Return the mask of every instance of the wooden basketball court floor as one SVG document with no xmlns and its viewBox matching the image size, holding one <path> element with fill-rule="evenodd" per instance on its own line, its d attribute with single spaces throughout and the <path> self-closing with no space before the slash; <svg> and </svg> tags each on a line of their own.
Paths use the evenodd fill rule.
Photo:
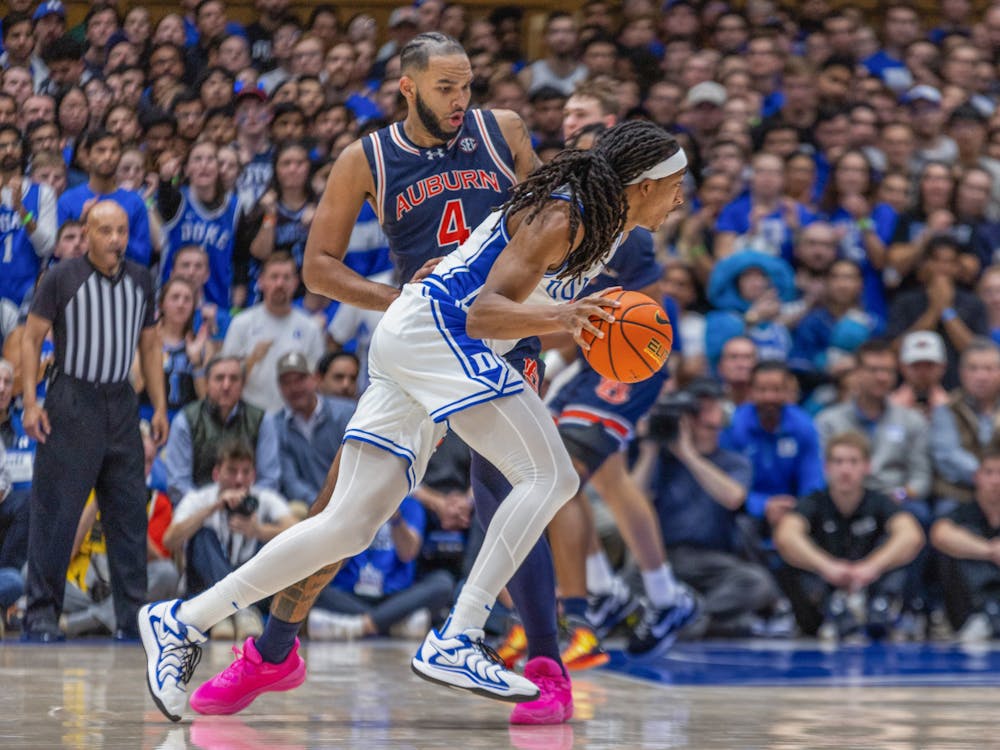
<svg viewBox="0 0 1000 750">
<path fill-rule="evenodd" d="M 9 640 L 0 643 L 0 748 L 47 748 L 155 750 L 219 750 L 333 748 L 523 748 L 533 750 L 647 748 L 690 748 L 699 750 L 888 749 L 1000 750 L 1000 649 L 969 650 L 951 646 L 880 646 L 833 649 L 806 642 L 680 644 L 653 666 L 630 665 L 618 653 L 608 667 L 574 675 L 576 716 L 570 724 L 552 727 L 510 727 L 506 705 L 431 686 L 412 675 L 407 664 L 415 644 L 384 641 L 304 646 L 310 678 L 293 693 L 264 696 L 238 717 L 189 717 L 175 725 L 160 716 L 146 693 L 142 648 L 96 640 L 51 646 L 25 645 Z M 193 681 L 198 684 L 231 659 L 228 645 L 215 642 L 208 648 Z"/>
</svg>

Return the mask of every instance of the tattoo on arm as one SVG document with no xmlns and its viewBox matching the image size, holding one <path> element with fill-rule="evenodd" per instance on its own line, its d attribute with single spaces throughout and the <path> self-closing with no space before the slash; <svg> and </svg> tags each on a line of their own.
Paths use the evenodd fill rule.
<svg viewBox="0 0 1000 750">
<path fill-rule="evenodd" d="M 541 165 L 541 162 L 534 150 L 532 146 L 530 133 L 524 120 L 519 115 L 517 119 L 519 130 L 519 136 L 521 143 L 521 147 L 517 150 L 527 159 L 526 170 L 523 175 L 518 175 L 522 179 Z"/>
</svg>

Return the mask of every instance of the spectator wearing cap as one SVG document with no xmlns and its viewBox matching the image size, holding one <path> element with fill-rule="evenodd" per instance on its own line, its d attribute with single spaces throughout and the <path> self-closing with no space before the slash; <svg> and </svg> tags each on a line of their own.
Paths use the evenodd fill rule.
<svg viewBox="0 0 1000 750">
<path fill-rule="evenodd" d="M 938 333 L 930 331 L 914 331 L 903 338 L 900 353 L 900 366 L 903 382 L 890 396 L 890 402 L 898 406 L 916 410 L 929 420 L 935 409 L 948 403 L 949 399 L 948 393 L 941 385 L 947 367 L 947 356 L 944 342 Z"/>
<path fill-rule="evenodd" d="M 399 53 L 406 44 L 418 33 L 419 21 L 417 10 L 413 5 L 396 7 L 389 15 L 387 26 L 389 40 L 379 48 L 375 59 L 376 63 L 384 63 Z"/>
<path fill-rule="evenodd" d="M 698 379 L 685 389 L 683 415 L 673 414 L 666 419 L 678 419 L 675 436 L 656 432 L 642 441 L 636 475 L 655 506 L 668 556 L 676 577 L 703 595 L 705 612 L 710 619 L 708 627 L 720 632 L 747 632 L 752 615 L 773 608 L 781 594 L 767 569 L 741 555 L 737 515 L 744 505 L 752 479 L 751 462 L 738 452 L 721 448 L 719 440 L 725 421 L 721 388 L 711 380 Z M 666 402 L 663 407 L 654 407 L 651 428 L 664 422 L 664 416 L 657 416 L 657 409 L 667 409 Z"/>
<path fill-rule="evenodd" d="M 695 85 L 689 89 L 684 101 L 682 110 L 678 117 L 678 122 L 690 132 L 698 144 L 703 147 L 709 144 L 718 131 L 724 119 L 723 107 L 727 98 L 726 90 L 722 85 L 711 81 L 705 81 Z"/>
<path fill-rule="evenodd" d="M 316 362 L 325 351 L 321 332 L 306 313 L 292 306 L 293 297 L 299 283 L 298 270 L 294 259 L 286 253 L 274 253 L 262 262 L 258 284 L 262 297 L 262 302 L 247 309 L 232 319 L 223 346 L 223 354 L 243 358 L 246 369 L 246 386 L 244 397 L 248 403 L 268 412 L 282 408 L 283 404 L 278 385 L 276 364 L 282 355 L 294 350 L 304 352 L 311 362 Z"/>
<path fill-rule="evenodd" d="M 897 92 L 905 91 L 912 85 L 913 77 L 903 61 L 905 49 L 919 38 L 921 32 L 919 18 L 916 10 L 908 4 L 895 0 L 885 11 L 882 39 L 882 47 L 878 52 L 861 62 L 871 75 L 879 78 L 891 89 Z"/>
<path fill-rule="evenodd" d="M 972 501 L 974 479 L 983 454 L 996 438 L 996 425 L 1000 412 L 1000 349 L 989 339 L 975 338 L 962 354 L 959 369 L 960 386 L 951 393 L 948 404 L 937 407 L 932 413 L 930 435 L 931 455 L 935 472 L 934 494 L 938 501 L 937 514 L 947 513 L 958 502 Z"/>
<path fill-rule="evenodd" d="M 58 38 L 66 33 L 66 15 L 65 8 L 61 0 L 47 0 L 39 5 L 33 13 L 35 49 L 36 53 L 43 52 L 48 45 Z"/>
<path fill-rule="evenodd" d="M 957 165 L 963 169 L 979 168 L 987 172 L 990 179 L 986 215 L 993 220 L 1000 218 L 1000 162 L 988 156 L 985 152 L 989 122 L 989 116 L 971 102 L 966 102 L 954 109 L 948 119 L 947 135 L 955 141 L 958 150 Z"/>
<path fill-rule="evenodd" d="M 917 141 L 917 160 L 922 163 L 933 161 L 953 163 L 958 157 L 958 149 L 954 141 L 943 133 L 946 115 L 942 105 L 942 96 L 939 90 L 926 84 L 921 84 L 908 91 L 902 98 L 902 103 L 906 105 Z"/>
<path fill-rule="evenodd" d="M 578 34 L 575 20 L 569 13 L 562 11 L 553 11 L 546 19 L 543 36 L 546 53 L 545 57 L 532 63 L 521 70 L 518 76 L 529 95 L 545 86 L 551 86 L 561 91 L 567 96 L 571 95 L 575 86 L 587 77 L 587 68 L 577 59 L 577 50 Z"/>
<path fill-rule="evenodd" d="M 321 395 L 318 391 L 320 378 L 303 352 L 293 351 L 285 354 L 277 362 L 278 385 L 284 406 L 266 417 L 275 423 L 281 467 L 281 491 L 301 517 L 305 516 L 324 483 L 356 405 L 352 400 Z"/>
<path fill-rule="evenodd" d="M 930 492 L 932 479 L 926 420 L 917 411 L 896 405 L 889 397 L 897 378 L 897 355 L 888 342 L 872 341 L 861 346 L 857 352 L 859 365 L 854 398 L 847 402 L 835 405 L 821 412 L 815 420 L 822 445 L 827 444 L 835 436 L 847 432 L 857 432 L 867 437 L 871 450 L 869 470 L 866 479 L 867 487 L 892 498 L 920 516 L 930 517 L 924 504 Z"/>
<path fill-rule="evenodd" d="M 924 285 L 898 294 L 892 303 L 885 335 L 893 339 L 900 339 L 909 331 L 932 330 L 940 334 L 946 343 L 949 367 L 944 380 L 945 387 L 953 386 L 957 381 L 955 366 L 959 356 L 972 342 L 976 336 L 989 336 L 989 331 L 985 308 L 977 296 L 957 283 L 960 270 L 960 247 L 952 237 L 940 234 L 928 242 L 920 272 Z"/>
</svg>

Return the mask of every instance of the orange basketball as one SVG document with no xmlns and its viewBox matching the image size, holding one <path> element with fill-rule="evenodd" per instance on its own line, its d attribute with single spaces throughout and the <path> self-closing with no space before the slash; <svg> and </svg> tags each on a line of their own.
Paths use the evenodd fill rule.
<svg viewBox="0 0 1000 750">
<path fill-rule="evenodd" d="M 613 322 L 591 318 L 591 322 L 604 334 L 604 338 L 598 338 L 587 331 L 583 331 L 583 338 L 590 346 L 589 351 L 584 351 L 584 357 L 595 370 L 604 377 L 626 383 L 633 383 L 649 378 L 663 367 L 672 349 L 673 333 L 671 324 L 662 307 L 649 297 L 638 292 L 616 290 L 605 293 L 608 298 L 620 302 L 621 306 L 614 310 L 615 318 Z"/>
</svg>

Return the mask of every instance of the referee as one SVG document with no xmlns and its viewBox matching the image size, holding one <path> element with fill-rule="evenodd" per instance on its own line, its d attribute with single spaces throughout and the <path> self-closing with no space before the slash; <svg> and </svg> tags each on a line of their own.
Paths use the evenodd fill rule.
<svg viewBox="0 0 1000 750">
<path fill-rule="evenodd" d="M 168 432 L 160 340 L 154 321 L 155 305 L 149 271 L 124 257 L 130 234 L 125 210 L 110 200 L 92 206 L 86 220 L 87 255 L 59 263 L 44 276 L 33 299 L 22 344 L 24 391 L 23 427 L 38 443 L 30 507 L 26 618 L 23 639 L 44 642 L 62 640 L 58 627 L 72 545 L 83 507 L 92 487 L 96 492 L 107 549 L 117 628 L 114 637 L 124 640 L 137 638 L 136 615 L 146 596 L 147 523 L 143 449 L 140 435 L 137 397 L 128 379 L 137 346 L 147 391 L 156 410 L 151 421 L 156 444 L 162 445 Z M 35 385 L 42 341 L 51 327 L 55 341 L 55 369 L 43 408 L 35 399 Z"/>
</svg>

